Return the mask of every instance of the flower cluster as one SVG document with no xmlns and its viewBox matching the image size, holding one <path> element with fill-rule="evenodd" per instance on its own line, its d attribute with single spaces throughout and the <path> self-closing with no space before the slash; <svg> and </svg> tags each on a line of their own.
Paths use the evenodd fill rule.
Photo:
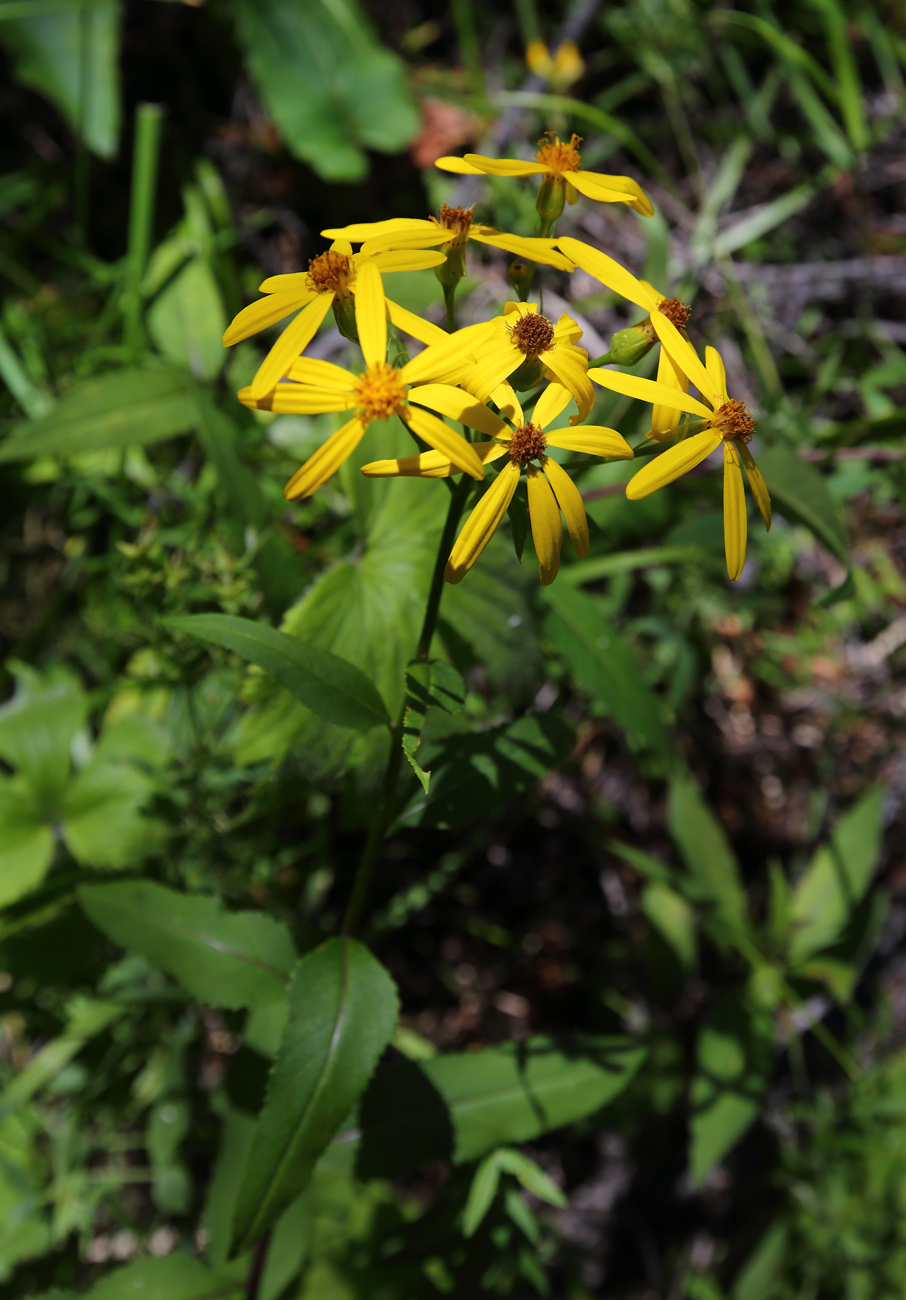
<svg viewBox="0 0 906 1300">
<path fill-rule="evenodd" d="M 431 479 L 464 473 L 476 481 L 477 499 L 448 556 L 446 581 L 459 583 L 477 559 L 510 508 L 523 476 L 531 531 L 543 585 L 554 581 L 559 567 L 564 524 L 577 555 L 586 555 L 590 541 L 582 497 L 567 469 L 548 453 L 551 448 L 610 459 L 631 459 L 670 442 L 631 478 L 625 490 L 630 501 L 640 499 L 677 479 L 723 447 L 725 551 L 730 579 L 741 576 L 748 530 L 742 470 L 767 528 L 771 527 L 770 499 L 749 447 L 756 425 L 743 403 L 728 396 L 724 364 L 715 349 L 707 346 L 703 363 L 686 335 L 690 307 L 637 278 L 607 254 L 574 237 L 557 238 L 553 230 L 565 204 L 586 198 L 626 204 L 645 217 L 654 214 L 651 202 L 634 179 L 582 170 L 579 136 L 566 143 L 548 131 L 533 161 L 474 156 L 438 159 L 441 170 L 468 175 L 540 178 L 534 236 L 514 235 L 474 221 L 472 208 L 444 205 L 437 216 L 358 223 L 321 232 L 334 242 L 302 273 L 271 277 L 260 286 L 264 297 L 241 311 L 223 337 L 229 346 L 297 312 L 238 399 L 248 406 L 276 412 L 310 413 L 343 412 L 350 417 L 289 480 L 284 493 L 291 500 L 309 497 L 352 455 L 371 422 L 399 417 L 421 449 L 415 455 L 365 464 L 361 472 L 371 477 L 410 476 Z M 654 346 L 661 348 L 655 381 L 592 363 L 579 344 L 583 331 L 566 313 L 552 321 L 528 298 L 536 264 L 571 273 L 579 268 L 645 312 L 644 319 L 614 335 L 604 363 L 632 367 Z M 490 320 L 455 329 L 455 287 L 465 273 L 464 250 L 470 240 L 516 255 L 509 277 L 520 296 Z M 384 294 L 384 274 L 433 267 L 446 296 L 448 332 L 408 311 Z M 587 422 L 595 405 L 595 385 L 651 405 L 648 438 L 633 450 L 619 431 Z M 331 307 L 341 332 L 360 345 L 364 367 L 352 371 L 304 353 Z M 423 346 L 412 359 L 396 367 L 387 362 L 388 323 Z M 551 426 L 573 401 L 576 408 L 567 428 Z"/>
</svg>

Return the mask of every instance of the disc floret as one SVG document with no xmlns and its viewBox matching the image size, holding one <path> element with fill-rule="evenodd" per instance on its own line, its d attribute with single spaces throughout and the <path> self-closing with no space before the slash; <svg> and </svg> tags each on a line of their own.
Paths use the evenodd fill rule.
<svg viewBox="0 0 906 1300">
<path fill-rule="evenodd" d="M 432 222 L 451 233 L 450 245 L 455 248 L 464 247 L 468 239 L 473 221 L 474 207 L 451 206 L 444 204 L 440 209 L 437 218 L 431 217 Z"/>
<path fill-rule="evenodd" d="M 720 432 L 725 441 L 748 444 L 754 435 L 756 427 L 755 421 L 748 410 L 742 402 L 729 399 L 718 407 L 713 420 L 713 427 Z"/>
<path fill-rule="evenodd" d="M 574 172 L 579 170 L 581 163 L 579 146 L 583 138 L 573 133 L 569 143 L 562 142 L 556 132 L 547 131 L 539 142 L 539 148 L 536 156 L 538 161 L 552 172 L 559 175 L 565 172 Z"/>
<path fill-rule="evenodd" d="M 319 293 L 334 292 L 339 303 L 349 302 L 352 298 L 355 275 L 354 263 L 351 257 L 331 249 L 312 259 L 309 264 L 308 279 L 310 287 Z"/>
<path fill-rule="evenodd" d="M 511 338 L 518 350 L 528 357 L 533 357 L 552 348 L 554 344 L 554 325 L 549 319 L 535 312 L 532 312 L 522 316 L 510 329 Z"/>
<path fill-rule="evenodd" d="M 516 428 L 507 443 L 506 448 L 510 461 L 521 467 L 533 461 L 541 460 L 545 456 L 547 445 L 542 428 L 530 422 Z"/>
<path fill-rule="evenodd" d="M 391 416 L 401 413 L 405 407 L 406 387 L 399 370 L 395 369 L 385 362 L 378 362 L 368 367 L 367 371 L 358 377 L 354 390 L 357 413 L 364 423 L 374 420 L 387 421 Z"/>
<path fill-rule="evenodd" d="M 685 330 L 691 315 L 691 307 L 675 297 L 664 299 L 660 302 L 657 309 L 679 330 Z"/>
</svg>

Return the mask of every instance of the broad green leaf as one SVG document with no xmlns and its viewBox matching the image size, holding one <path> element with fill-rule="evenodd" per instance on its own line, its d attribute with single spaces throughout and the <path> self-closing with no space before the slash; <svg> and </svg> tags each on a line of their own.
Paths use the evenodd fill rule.
<svg viewBox="0 0 906 1300">
<path fill-rule="evenodd" d="M 694 912 L 686 900 L 668 885 L 655 881 L 646 886 L 641 897 L 641 905 L 643 913 L 676 955 L 684 970 L 689 970 L 695 965 L 697 946 Z"/>
<path fill-rule="evenodd" d="M 690 1146 L 690 1175 L 694 1186 L 700 1186 L 711 1170 L 740 1138 L 760 1114 L 773 1063 L 771 1019 L 756 1005 L 752 1005 L 740 990 L 730 990 L 724 994 L 701 1029 L 697 1047 L 696 1074 L 691 1087 Z"/>
<path fill-rule="evenodd" d="M 372 681 L 359 669 L 340 657 L 301 642 L 296 638 L 251 620 L 216 614 L 182 616 L 166 620 L 169 627 L 193 635 L 229 650 L 268 673 L 310 709 L 336 725 L 361 730 L 390 722 L 387 708 Z"/>
<path fill-rule="evenodd" d="M 86 724 L 88 712 L 87 698 L 78 683 L 66 676 L 44 679 L 28 667 L 13 665 L 17 686 L 13 698 L 0 709 L 0 757 L 16 769 L 34 792 L 36 798 L 48 813 L 53 813 L 71 770 L 71 745 L 76 735 Z"/>
<path fill-rule="evenodd" d="M 424 770 L 414 757 L 421 740 L 421 733 L 429 708 L 434 707 L 449 713 L 457 713 L 465 699 L 465 687 L 460 675 L 452 666 L 441 660 L 410 663 L 406 676 L 406 698 L 402 732 L 402 748 L 427 795 L 431 773 Z"/>
<path fill-rule="evenodd" d="M 665 722 L 661 703 L 645 683 L 634 655 L 602 611 L 599 601 L 577 589 L 555 584 L 543 590 L 543 597 L 551 611 L 544 623 L 546 633 L 567 662 L 580 686 L 591 693 L 595 704 L 613 718 L 623 729 L 631 748 L 647 751 L 668 766 L 674 759 L 673 742 Z"/>
<path fill-rule="evenodd" d="M 746 896 L 740 880 L 738 865 L 724 830 L 705 802 L 695 781 L 689 775 L 680 775 L 670 783 L 668 817 L 670 832 L 686 865 L 685 894 L 703 909 L 703 918 L 715 940 L 722 944 L 748 934 Z"/>
<path fill-rule="evenodd" d="M 0 907 L 4 907 L 30 892 L 44 879 L 53 859 L 55 843 L 53 830 L 44 823 L 30 787 L 18 777 L 8 778 L 0 776 Z"/>
<path fill-rule="evenodd" d="M 90 150 L 109 160 L 116 154 L 120 130 L 119 41 L 121 10 L 118 0 L 59 0 L 52 10 L 0 22 L 0 40 L 13 50 L 17 78 L 47 97 L 61 112 Z"/>
<path fill-rule="evenodd" d="M 288 5 L 279 0 L 238 0 L 235 9 L 240 40 L 245 47 L 248 67 L 267 108 L 290 150 L 328 180 L 353 181 L 365 176 L 368 165 L 362 148 L 391 152 L 403 149 L 418 131 L 419 119 L 406 91 L 404 67 L 396 55 L 379 45 L 357 0 L 311 0 L 303 5 Z"/>
<path fill-rule="evenodd" d="M 308 1184 L 314 1165 L 365 1088 L 393 1032 L 398 1010 L 395 986 L 385 970 L 363 945 L 349 938 L 332 939 L 299 961 L 288 993 L 289 1015 L 283 1041 L 268 1084 L 267 1093 L 239 1192 L 233 1230 L 234 1251 L 245 1249 L 262 1235 Z"/>
<path fill-rule="evenodd" d="M 405 814 L 404 821 L 418 820 L 420 825 L 447 828 L 463 825 L 480 817 L 491 817 L 520 793 L 533 785 L 568 754 L 574 741 L 573 729 L 559 715 L 545 714 L 523 717 L 510 724 L 479 732 L 457 732 L 425 745 L 426 759 L 433 775 L 430 795 L 420 798 Z"/>
<path fill-rule="evenodd" d="M 161 828 L 139 813 L 154 789 L 154 781 L 132 763 L 92 759 L 76 773 L 64 792 L 61 803 L 62 835 L 74 857 L 84 864 L 98 867 L 121 868 L 137 863 L 159 840 Z"/>
<path fill-rule="evenodd" d="M 799 964 L 838 938 L 867 890 L 878 864 L 882 830 L 881 813 L 885 790 L 879 787 L 872 790 L 842 818 L 827 844 L 819 848 L 793 893 L 790 910 L 792 936 L 789 947 L 790 962 Z"/>
<path fill-rule="evenodd" d="M 186 372 L 169 368 L 121 370 L 80 382 L 69 391 L 46 416 L 17 425 L 12 435 L 0 444 L 0 461 L 22 460 L 47 455 L 56 456 L 157 441 L 193 428 L 197 420 L 192 379 Z"/>
<path fill-rule="evenodd" d="M 227 355 L 222 344 L 222 336 L 228 322 L 216 280 L 208 263 L 197 256 L 187 264 L 154 301 L 147 313 L 148 329 L 159 351 L 174 364 L 184 366 L 198 379 L 214 379 L 222 368 Z"/>
<path fill-rule="evenodd" d="M 784 444 L 775 444 L 759 454 L 758 464 L 767 485 L 773 504 L 779 512 L 809 528 L 820 543 L 849 570 L 851 563 L 848 539 L 839 506 L 828 490 L 819 472 L 811 465 L 800 458 L 792 447 Z"/>
<path fill-rule="evenodd" d="M 281 999 L 296 956 L 287 929 L 262 912 L 226 912 L 217 898 L 199 895 L 182 894 L 149 881 L 120 881 L 111 884 L 83 885 L 78 892 L 79 901 L 93 923 L 119 945 L 142 954 L 177 979 L 192 996 L 211 1005 L 230 1008 L 251 1007 Z"/>
<path fill-rule="evenodd" d="M 195 1256 L 179 1252 L 158 1258 L 152 1257 L 141 1258 L 110 1272 L 86 1294 L 86 1300 L 153 1300 L 216 1300 L 232 1300 L 245 1294 L 244 1280 L 216 1273 Z"/>
<path fill-rule="evenodd" d="M 447 1054 L 421 1062 L 403 1061 L 380 1072 L 368 1088 L 349 1126 L 335 1140 L 327 1160 L 333 1167 L 355 1168 L 360 1177 L 395 1177 L 436 1158 L 459 1163 L 475 1160 L 499 1146 L 530 1141 L 547 1132 L 578 1121 L 605 1106 L 629 1084 L 645 1058 L 646 1049 L 627 1038 L 586 1038 L 573 1041 L 539 1037 L 473 1051 Z"/>
</svg>

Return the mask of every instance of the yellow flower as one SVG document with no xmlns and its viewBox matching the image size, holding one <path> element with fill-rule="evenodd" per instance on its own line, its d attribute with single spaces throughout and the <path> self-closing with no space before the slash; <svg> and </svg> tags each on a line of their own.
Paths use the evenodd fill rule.
<svg viewBox="0 0 906 1300">
<path fill-rule="evenodd" d="M 391 250 L 435 247 L 440 246 L 444 251 L 464 247 L 468 240 L 498 248 L 518 256 L 570 272 L 574 266 L 565 255 L 556 251 L 553 239 L 520 237 L 499 231 L 493 227 L 473 222 L 473 208 L 451 207 L 445 204 L 441 207 L 437 219 L 395 218 L 377 222 L 363 222 L 322 231 L 324 237 L 363 243 L 362 253 L 373 255 Z"/>
<path fill-rule="evenodd" d="M 552 57 L 546 44 L 540 38 L 530 42 L 526 52 L 526 63 L 530 71 L 548 81 L 559 90 L 563 90 L 580 78 L 586 68 L 578 48 L 574 42 L 568 41 L 560 44 Z"/>
<path fill-rule="evenodd" d="M 728 576 L 735 581 L 744 569 L 747 535 L 747 520 L 740 460 L 744 466 L 751 491 L 767 529 L 771 526 L 771 502 L 766 486 L 747 445 L 755 430 L 755 423 L 744 403 L 728 398 L 725 369 L 718 351 L 708 346 L 705 365 L 666 317 L 662 317 L 668 336 L 672 330 L 671 354 L 680 357 L 683 370 L 711 404 L 712 410 L 694 398 L 653 381 L 604 369 L 590 369 L 589 376 L 600 385 L 633 398 L 668 405 L 704 419 L 706 428 L 682 440 L 647 463 L 628 483 L 625 495 L 634 501 L 645 497 L 691 470 L 722 444 L 724 457 L 724 536 Z"/>
<path fill-rule="evenodd" d="M 647 282 L 639 280 L 611 257 L 574 238 L 564 237 L 556 242 L 572 261 L 607 287 L 649 313 L 648 319 L 641 328 L 649 331 L 652 344 L 658 338 L 656 317 L 657 313 L 667 317 L 679 330 L 685 329 L 691 310 L 677 298 L 667 298 Z M 688 392 L 689 378 L 682 370 L 678 360 L 662 342 L 656 380 L 684 393 Z M 659 441 L 669 437 L 679 422 L 679 411 L 659 403 L 653 407 L 651 428 L 648 436 Z"/>
<path fill-rule="evenodd" d="M 466 422 L 492 440 L 472 445 L 484 465 L 505 456 L 508 460 L 465 522 L 449 558 L 444 578 L 451 583 L 459 583 L 478 558 L 504 517 L 517 487 L 523 468 L 526 472 L 530 522 L 543 586 L 552 582 L 558 573 L 562 536 L 561 510 L 577 555 L 584 558 L 589 546 L 587 519 L 581 495 L 567 472 L 545 453 L 548 447 L 631 460 L 633 452 L 618 431 L 600 426 L 586 426 L 545 433 L 545 427 L 563 411 L 572 396 L 561 384 L 551 383 L 540 396 L 527 423 L 518 402 L 511 403 L 513 429 L 486 407 L 472 409 Z M 369 477 L 405 476 L 441 479 L 456 471 L 456 465 L 441 451 L 432 451 L 415 456 L 372 462 L 361 469 Z"/>
<path fill-rule="evenodd" d="M 248 338 L 302 308 L 268 353 L 252 381 L 249 392 L 255 400 L 260 400 L 287 374 L 291 365 L 312 339 L 333 304 L 340 306 L 351 302 L 355 294 L 361 267 L 370 260 L 382 272 L 422 269 L 443 264 L 442 254 L 412 249 L 401 252 L 381 252 L 374 256 L 363 251 L 354 255 L 348 241 L 337 240 L 328 251 L 311 260 L 308 272 L 278 275 L 265 279 L 259 290 L 267 296 L 243 309 L 235 318 L 223 336 L 223 346 L 231 346 Z"/>
<path fill-rule="evenodd" d="M 476 363 L 458 382 L 484 403 L 501 382 L 521 370 L 524 382 L 515 385 L 524 389 L 533 386 L 543 377 L 563 385 L 576 402 L 579 414 L 571 420 L 575 424 L 587 418 L 594 401 L 594 391 L 587 374 L 588 354 L 575 344 L 582 333 L 580 327 L 565 313 L 556 324 L 538 313 L 535 303 L 505 303 L 502 316 L 482 326 L 473 326 L 459 332 L 474 340 Z"/>
<path fill-rule="evenodd" d="M 284 413 L 317 413 L 354 411 L 354 417 L 331 436 L 295 474 L 284 489 L 286 499 L 306 498 L 323 485 L 354 451 L 371 422 L 398 415 L 419 438 L 445 455 L 453 465 L 477 479 L 483 478 L 483 465 L 473 446 L 425 407 L 469 424 L 481 409 L 475 398 L 439 380 L 461 368 L 463 340 L 446 334 L 398 370 L 386 364 L 387 334 L 387 307 L 380 274 L 373 260 L 358 265 L 355 318 L 366 367 L 364 373 L 355 373 L 329 362 L 301 357 L 291 365 L 288 380 L 277 384 L 267 395 L 256 399 L 250 386 L 238 392 L 239 399 L 247 406 Z"/>
<path fill-rule="evenodd" d="M 462 158 L 447 155 L 436 160 L 435 166 L 449 172 L 472 175 L 483 174 L 510 177 L 540 175 L 566 187 L 566 197 L 569 202 L 576 202 L 576 192 L 601 202 L 624 202 L 645 216 L 653 216 L 653 205 L 637 182 L 628 177 L 580 170 L 580 137 L 573 135 L 569 143 L 561 142 L 555 133 L 549 131 L 541 142 L 534 162 L 515 159 L 496 159 L 468 153 Z"/>
</svg>

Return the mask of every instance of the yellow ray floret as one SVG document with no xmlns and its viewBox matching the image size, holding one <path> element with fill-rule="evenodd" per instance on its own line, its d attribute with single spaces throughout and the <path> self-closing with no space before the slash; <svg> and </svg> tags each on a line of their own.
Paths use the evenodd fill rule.
<svg viewBox="0 0 906 1300">
<path fill-rule="evenodd" d="M 569 143 L 561 142 L 555 133 L 549 131 L 540 142 L 535 160 L 497 159 L 469 153 L 462 158 L 447 156 L 437 159 L 435 165 L 444 171 L 470 175 L 482 174 L 508 177 L 543 176 L 566 186 L 566 198 L 575 202 L 576 191 L 599 202 L 623 202 L 649 218 L 654 212 L 653 204 L 635 180 L 626 176 L 610 175 L 582 170 L 580 151 L 581 137 L 573 135 Z"/>
</svg>

